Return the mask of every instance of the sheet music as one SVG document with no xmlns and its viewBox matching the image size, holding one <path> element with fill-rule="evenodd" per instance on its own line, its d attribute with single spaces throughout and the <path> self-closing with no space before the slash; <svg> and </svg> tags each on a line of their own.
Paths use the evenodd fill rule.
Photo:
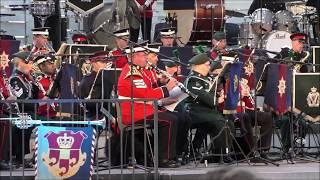
<svg viewBox="0 0 320 180">
<path fill-rule="evenodd" d="M 185 93 L 181 93 L 181 95 L 176 99 L 178 99 L 175 103 L 168 105 L 164 106 L 168 111 L 173 112 L 177 105 L 182 101 L 188 97 L 189 95 Z"/>
</svg>

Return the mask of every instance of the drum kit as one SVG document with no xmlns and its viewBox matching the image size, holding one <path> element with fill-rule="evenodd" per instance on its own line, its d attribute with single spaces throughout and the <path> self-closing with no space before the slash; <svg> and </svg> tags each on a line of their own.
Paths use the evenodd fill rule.
<svg viewBox="0 0 320 180">
<path fill-rule="evenodd" d="M 291 43 L 290 36 L 292 32 L 298 31 L 302 31 L 309 35 L 310 23 L 316 16 L 316 8 L 308 6 L 306 6 L 306 2 L 300 1 L 295 1 L 286 3 L 286 10 L 281 10 L 275 13 L 265 8 L 261 8 L 257 9 L 253 12 L 251 16 L 245 16 L 243 21 L 240 25 L 240 31 L 239 44 L 244 47 L 257 48 L 264 48 L 269 51 L 280 52 L 282 48 L 286 47 L 291 48 Z M 268 53 L 269 57 L 273 57 L 276 55 Z"/>
</svg>

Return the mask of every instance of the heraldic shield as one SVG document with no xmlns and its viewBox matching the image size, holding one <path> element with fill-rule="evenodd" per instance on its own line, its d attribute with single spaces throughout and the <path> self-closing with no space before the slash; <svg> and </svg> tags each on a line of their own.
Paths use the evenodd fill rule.
<svg viewBox="0 0 320 180">
<path fill-rule="evenodd" d="M 314 122 L 320 122 L 320 73 L 295 73 L 293 81 L 294 85 L 293 94 L 293 104 L 294 110 L 295 112 L 300 114 L 301 113 L 305 114 L 305 119 Z"/>
<path fill-rule="evenodd" d="M 36 139 L 36 179 L 90 179 L 92 175 L 93 169 L 93 158 L 95 143 L 96 134 L 94 129 L 91 127 L 80 127 L 76 128 L 68 127 L 40 126 L 37 128 Z"/>
</svg>

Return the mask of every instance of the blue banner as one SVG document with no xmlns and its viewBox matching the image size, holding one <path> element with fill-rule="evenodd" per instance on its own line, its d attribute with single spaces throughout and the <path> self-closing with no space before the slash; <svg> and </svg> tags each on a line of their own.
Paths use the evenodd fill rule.
<svg viewBox="0 0 320 180">
<path fill-rule="evenodd" d="M 91 178 L 93 170 L 92 162 L 93 162 L 94 147 L 96 135 L 95 130 L 91 127 L 78 127 L 76 128 L 70 127 L 39 126 L 37 130 L 36 137 L 36 179 L 75 179 L 73 180 L 85 179 L 86 180 Z"/>
<path fill-rule="evenodd" d="M 291 105 L 291 101 L 292 81 L 292 70 L 289 70 L 289 69 L 288 65 L 284 64 L 270 64 L 269 67 L 267 80 L 264 104 L 265 102 L 265 107 L 269 108 L 278 114 L 282 114 L 287 112 Z"/>
<path fill-rule="evenodd" d="M 228 65 L 229 67 L 230 65 L 229 74 L 225 86 L 225 100 L 223 113 L 226 114 L 232 114 L 237 113 L 237 107 L 239 100 L 240 90 L 239 92 L 240 82 L 240 76 L 243 63 L 239 62 Z"/>
</svg>

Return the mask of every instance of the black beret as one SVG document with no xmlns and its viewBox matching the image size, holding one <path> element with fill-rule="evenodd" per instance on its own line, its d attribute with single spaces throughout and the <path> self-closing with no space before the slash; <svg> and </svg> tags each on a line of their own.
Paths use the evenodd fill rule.
<svg viewBox="0 0 320 180">
<path fill-rule="evenodd" d="M 25 61 L 26 63 L 27 61 L 28 56 L 29 58 L 30 52 L 22 51 L 15 53 L 12 55 L 12 58 L 16 57 L 21 59 Z"/>
<path fill-rule="evenodd" d="M 198 65 L 206 63 L 208 61 L 210 61 L 210 59 L 206 53 L 202 53 L 200 54 L 199 54 L 193 57 L 189 60 L 189 64 Z"/>
</svg>

